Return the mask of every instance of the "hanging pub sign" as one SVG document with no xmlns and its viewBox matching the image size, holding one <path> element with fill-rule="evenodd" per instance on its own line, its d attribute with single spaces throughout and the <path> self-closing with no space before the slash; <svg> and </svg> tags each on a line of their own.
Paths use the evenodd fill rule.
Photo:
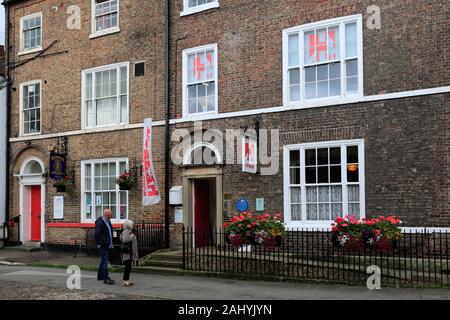
<svg viewBox="0 0 450 320">
<path fill-rule="evenodd" d="M 244 136 L 242 142 L 242 168 L 243 172 L 252 173 L 256 173 L 257 171 L 257 139 L 254 137 L 248 136 Z"/>
<path fill-rule="evenodd" d="M 159 203 L 161 198 L 159 189 L 158 187 L 155 173 L 152 158 L 152 119 L 145 119 L 144 122 L 143 152 L 143 162 L 142 171 L 143 169 L 142 183 L 143 187 L 142 188 L 143 206 L 148 206 L 153 205 Z"/>
<path fill-rule="evenodd" d="M 66 158 L 65 154 L 58 153 L 52 152 L 50 155 L 50 178 L 56 180 L 60 180 L 64 178 L 66 174 Z"/>
</svg>

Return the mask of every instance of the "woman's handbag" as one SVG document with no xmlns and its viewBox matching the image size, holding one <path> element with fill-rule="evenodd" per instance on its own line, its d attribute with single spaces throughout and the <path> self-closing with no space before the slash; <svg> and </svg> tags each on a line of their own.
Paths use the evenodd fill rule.
<svg viewBox="0 0 450 320">
<path fill-rule="evenodd" d="M 130 241 L 125 243 L 123 242 L 121 243 L 120 248 L 123 253 L 131 253 L 132 249 L 132 241 Z"/>
</svg>

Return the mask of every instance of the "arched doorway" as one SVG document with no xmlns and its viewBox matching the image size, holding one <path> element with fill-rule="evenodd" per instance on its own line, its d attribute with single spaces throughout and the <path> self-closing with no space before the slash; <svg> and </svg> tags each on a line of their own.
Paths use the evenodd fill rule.
<svg viewBox="0 0 450 320">
<path fill-rule="evenodd" d="M 20 204 L 20 242 L 35 242 L 39 243 L 45 241 L 45 180 L 44 176 L 45 168 L 44 164 L 41 159 L 34 157 L 29 157 L 23 162 L 18 176 L 20 184 L 20 194 L 19 198 Z"/>
<path fill-rule="evenodd" d="M 183 157 L 183 186 L 184 220 L 184 224 L 195 232 L 195 237 L 192 244 L 196 247 L 202 247 L 211 245 L 218 241 L 214 237 L 217 231 L 221 229 L 222 225 L 222 169 L 221 165 L 223 162 L 222 156 L 217 148 L 212 144 L 205 142 L 193 144 Z"/>
</svg>

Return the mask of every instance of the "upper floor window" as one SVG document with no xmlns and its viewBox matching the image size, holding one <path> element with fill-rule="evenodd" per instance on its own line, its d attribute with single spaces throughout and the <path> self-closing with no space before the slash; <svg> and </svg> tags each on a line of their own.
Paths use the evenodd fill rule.
<svg viewBox="0 0 450 320">
<path fill-rule="evenodd" d="M 129 79 L 129 62 L 91 69 L 83 71 L 82 77 L 83 97 L 83 128 L 88 128 L 115 125 L 124 124 L 128 123 L 128 111 L 129 101 L 128 97 L 129 87 L 128 83 Z"/>
<path fill-rule="evenodd" d="M 210 9 L 219 7 L 219 1 L 217 0 L 183 0 L 184 2 L 184 10 L 181 14 L 182 16 L 191 14 Z"/>
<path fill-rule="evenodd" d="M 21 135 L 37 134 L 41 134 L 41 98 L 42 94 L 41 87 L 41 80 L 35 80 L 20 85 L 20 104 L 21 112 L 20 116 L 21 120 Z"/>
<path fill-rule="evenodd" d="M 119 31 L 119 0 L 92 0 L 92 32 L 91 37 L 95 37 Z"/>
<path fill-rule="evenodd" d="M 183 113 L 185 117 L 217 112 L 217 44 L 185 50 L 183 53 Z"/>
<path fill-rule="evenodd" d="M 365 217 L 364 188 L 364 145 L 362 140 L 351 140 L 349 141 L 341 141 L 313 143 L 286 146 L 284 150 L 284 180 L 285 220 L 288 225 L 295 226 L 306 226 L 329 227 L 331 222 L 338 216 L 353 215 L 360 219 Z"/>
<path fill-rule="evenodd" d="M 308 102 L 324 98 L 348 98 L 362 95 L 363 89 L 362 28 L 362 19 L 361 15 L 347 17 L 323 21 L 289 29 L 283 32 L 284 98 L 285 105 Z"/>
<path fill-rule="evenodd" d="M 42 13 L 37 13 L 35 14 L 29 15 L 21 18 L 20 21 L 21 36 L 20 43 L 20 50 L 19 55 L 38 51 L 42 50 Z"/>
</svg>

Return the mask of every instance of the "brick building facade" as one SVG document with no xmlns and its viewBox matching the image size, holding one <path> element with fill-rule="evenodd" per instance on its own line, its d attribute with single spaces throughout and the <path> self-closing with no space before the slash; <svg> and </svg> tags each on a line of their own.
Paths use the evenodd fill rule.
<svg viewBox="0 0 450 320">
<path fill-rule="evenodd" d="M 219 164 L 191 165 L 188 158 L 182 165 L 170 163 L 170 187 L 182 186 L 183 225 L 199 229 L 220 229 L 224 220 L 236 212 L 235 205 L 239 199 L 247 200 L 250 211 L 257 212 L 256 202 L 264 203 L 261 212 L 281 212 L 288 228 L 328 227 L 335 214 L 352 213 L 362 218 L 382 214 L 398 214 L 406 227 L 449 227 L 450 87 L 448 60 L 448 5 L 447 1 L 290 1 L 246 1 L 240 0 L 194 1 L 170 1 L 169 86 L 170 130 L 185 129 L 193 134 L 195 120 L 201 121 L 202 129 L 241 130 L 256 128 L 278 130 L 279 144 L 268 152 L 277 158 L 279 170 L 270 175 L 243 173 L 241 164 L 230 164 L 223 150 L 215 150 Z M 81 168 L 98 160 L 117 169 L 123 159 L 142 161 L 142 123 L 145 118 L 154 118 L 153 160 L 160 190 L 164 190 L 164 78 L 164 2 L 122 0 L 99 1 L 77 0 L 81 15 L 81 29 L 67 29 L 67 5 L 55 0 L 11 1 L 7 3 L 10 28 L 10 66 L 12 81 L 10 113 L 10 217 L 31 215 L 24 199 L 32 196 L 32 186 L 38 182 L 43 191 L 42 241 L 48 243 L 74 244 L 84 233 L 79 223 L 91 223 L 86 211 L 87 193 L 82 181 L 89 179 Z M 74 192 L 64 194 L 64 219 L 53 219 L 53 197 L 57 195 L 48 176 L 27 182 L 27 162 L 36 160 L 47 173 L 49 168 L 49 146 L 57 143 L 58 137 L 67 137 L 68 161 L 75 169 Z M 118 218 L 164 222 L 164 199 L 156 206 L 141 208 L 141 196 L 138 188 L 128 193 L 128 215 L 121 216 L 120 205 L 116 201 Z M 36 123 L 25 128 L 23 94 L 29 84 L 42 91 L 40 129 L 30 135 L 23 133 L 27 130 L 36 130 Z M 122 92 L 119 83 L 114 94 L 89 97 L 84 90 L 90 90 L 89 79 L 111 86 L 103 77 L 105 71 L 120 83 L 122 67 L 128 69 L 127 93 Z M 114 124 L 104 111 L 117 102 L 117 118 L 121 117 L 123 95 L 128 97 L 127 118 Z M 12 237 L 33 241 L 27 233 L 30 226 L 23 221 Z M 42 30 L 42 38 L 28 35 L 25 29 L 37 26 Z M 179 231 L 180 221 L 175 219 L 175 207 L 169 209 L 172 227 Z M 145 76 L 136 76 L 135 63 L 144 61 Z M 24 53 L 23 43 L 27 36 L 35 47 Z M 97 106 L 91 119 L 86 111 L 91 102 Z M 93 189 L 90 208 L 96 211 L 96 193 Z M 38 14 L 29 26 L 23 17 Z M 204 143 L 190 149 L 209 147 Z M 113 186 L 118 198 L 122 194 Z M 242 148 L 239 139 L 235 148 Z"/>
</svg>

